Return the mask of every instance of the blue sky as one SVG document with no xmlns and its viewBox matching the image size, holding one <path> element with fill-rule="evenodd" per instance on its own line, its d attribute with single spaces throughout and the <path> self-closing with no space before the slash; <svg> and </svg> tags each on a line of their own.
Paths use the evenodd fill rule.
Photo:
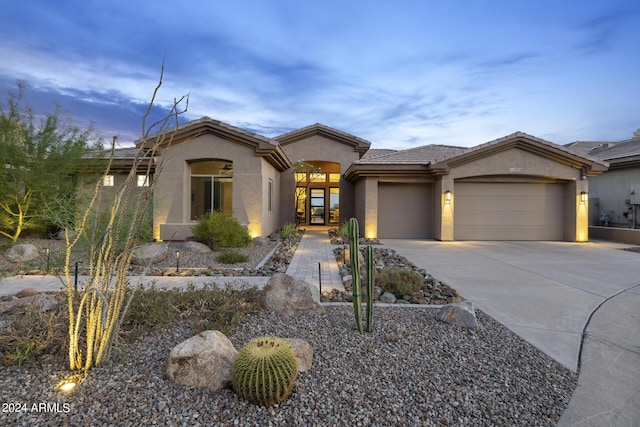
<svg viewBox="0 0 640 427">
<path fill-rule="evenodd" d="M 561 144 L 579 140 L 619 140 L 629 138 L 640 125 L 640 3 L 635 0 L 562 0 L 355 1 L 237 0 L 232 1 L 98 0 L 28 0 L 5 2 L 0 17 L 0 86 L 3 104 L 18 80 L 28 83 L 27 99 L 37 112 L 53 111 L 57 102 L 83 127 L 92 122 L 107 142 L 116 133 L 124 146 L 140 136 L 141 118 L 156 84 L 164 56 L 165 74 L 158 105 L 164 108 L 181 95 L 190 94 L 188 120 L 205 115 L 270 137 L 318 122 L 367 139 L 377 148 L 401 149 L 433 143 L 472 147 L 519 130 Z"/>
</svg>

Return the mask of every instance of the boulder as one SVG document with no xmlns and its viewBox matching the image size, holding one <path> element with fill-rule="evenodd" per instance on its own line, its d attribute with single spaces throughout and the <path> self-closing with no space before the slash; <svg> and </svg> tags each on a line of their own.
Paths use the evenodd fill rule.
<svg viewBox="0 0 640 427">
<path fill-rule="evenodd" d="M 33 296 L 39 294 L 39 291 L 38 291 L 33 288 L 24 288 L 16 293 L 17 298 L 23 298 Z"/>
<path fill-rule="evenodd" d="M 298 372 L 304 372 L 312 368 L 313 362 L 313 349 L 310 344 L 306 341 L 302 339 L 292 338 L 283 338 L 291 347 L 296 357 L 297 362 Z"/>
<path fill-rule="evenodd" d="M 232 377 L 232 367 L 238 352 L 228 338 L 219 331 L 207 330 L 182 342 L 172 349 L 167 370 L 169 379 L 177 383 L 184 385 L 206 387 L 213 390 L 220 390 L 231 385 Z"/>
<path fill-rule="evenodd" d="M 290 316 L 294 316 L 309 312 L 317 314 L 323 313 L 324 309 L 320 303 L 320 296 L 319 289 L 303 280 L 296 279 L 284 273 L 275 273 L 269 280 L 264 289 L 264 298 L 265 308 L 279 312 Z"/>
<path fill-rule="evenodd" d="M 252 239 L 254 246 L 265 246 L 269 245 L 270 241 L 267 237 L 261 236 L 260 236 Z"/>
<path fill-rule="evenodd" d="M 475 314 L 475 310 L 472 303 L 469 300 L 447 305 L 441 308 L 438 313 L 437 319 L 446 323 L 473 329 L 477 328 L 477 319 Z"/>
<path fill-rule="evenodd" d="M 396 302 L 396 298 L 395 295 L 389 292 L 385 292 L 380 295 L 380 302 L 385 303 L 394 303 Z"/>
<path fill-rule="evenodd" d="M 0 311 L 10 311 L 19 307 L 28 307 L 34 311 L 42 313 L 49 311 L 55 308 L 59 300 L 57 296 L 52 294 L 37 294 L 35 295 L 23 297 L 2 303 Z"/>
<path fill-rule="evenodd" d="M 168 245 L 161 242 L 153 242 L 138 246 L 134 250 L 134 252 L 131 263 L 137 265 L 147 265 L 159 263 L 167 257 L 168 253 Z"/>
<path fill-rule="evenodd" d="M 194 241 L 188 241 L 184 243 L 184 251 L 187 252 L 197 253 L 202 254 L 209 253 L 213 252 L 212 251 L 210 247 L 200 242 Z"/>
<path fill-rule="evenodd" d="M 39 255 L 38 249 L 32 244 L 17 244 L 8 249 L 5 253 L 5 257 L 11 262 L 21 262 L 30 261 L 36 259 Z"/>
</svg>

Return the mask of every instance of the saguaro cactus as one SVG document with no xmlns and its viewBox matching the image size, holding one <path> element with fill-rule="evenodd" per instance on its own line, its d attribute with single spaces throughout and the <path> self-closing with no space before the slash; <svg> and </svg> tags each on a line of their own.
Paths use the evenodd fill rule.
<svg viewBox="0 0 640 427">
<path fill-rule="evenodd" d="M 357 220 L 354 218 L 350 218 L 348 222 L 349 250 L 350 248 L 350 264 L 352 276 L 352 291 L 355 319 L 357 328 L 360 333 L 363 333 L 362 316 L 362 299 L 360 275 L 359 250 L 359 228 Z"/>
<path fill-rule="evenodd" d="M 366 316 L 366 332 L 372 332 L 373 322 L 372 318 L 373 312 L 373 301 L 374 297 L 373 293 L 374 281 L 374 272 L 373 253 L 373 249 L 370 245 L 366 247 L 366 253 L 365 260 L 367 275 L 366 281 L 367 285 L 367 293 Z"/>
</svg>

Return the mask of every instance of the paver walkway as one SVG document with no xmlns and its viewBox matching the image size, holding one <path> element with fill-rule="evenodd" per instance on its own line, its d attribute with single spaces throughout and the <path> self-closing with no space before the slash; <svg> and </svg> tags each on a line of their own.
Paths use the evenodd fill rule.
<svg viewBox="0 0 640 427">
<path fill-rule="evenodd" d="M 304 280 L 308 283 L 321 288 L 321 292 L 323 293 L 336 289 L 340 291 L 345 291 L 328 234 L 326 227 L 320 228 L 306 229 L 303 237 L 290 263 L 286 273 L 294 278 Z"/>
</svg>

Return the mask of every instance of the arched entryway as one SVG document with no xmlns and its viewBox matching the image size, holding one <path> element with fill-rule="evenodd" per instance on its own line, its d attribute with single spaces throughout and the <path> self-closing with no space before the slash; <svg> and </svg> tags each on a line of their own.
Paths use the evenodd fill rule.
<svg viewBox="0 0 640 427">
<path fill-rule="evenodd" d="M 296 222 L 300 225 L 338 225 L 340 221 L 340 184 L 341 176 L 339 163 L 323 161 L 303 161 L 296 164 L 295 181 L 296 185 L 295 192 Z"/>
</svg>

